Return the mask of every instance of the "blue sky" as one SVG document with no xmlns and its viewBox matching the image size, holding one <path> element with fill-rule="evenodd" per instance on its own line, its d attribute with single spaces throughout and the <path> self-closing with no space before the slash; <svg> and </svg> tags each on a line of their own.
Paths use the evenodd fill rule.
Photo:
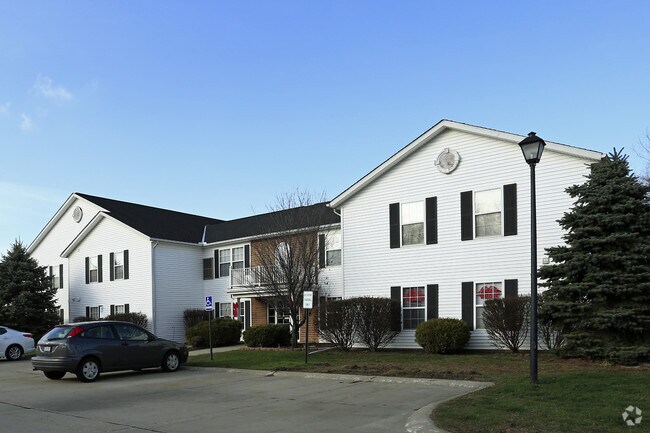
<svg viewBox="0 0 650 433">
<path fill-rule="evenodd" d="M 633 152 L 650 128 L 650 2 L 550 1 L 546 2 L 326 1 L 66 1 L 28 2 L 7 0 L 0 3 L 0 251 L 4 252 L 17 237 L 28 245 L 72 192 L 80 192 L 225 219 L 264 212 L 278 195 L 300 187 L 332 198 L 442 118 L 523 134 L 535 129 L 544 139 L 607 152 L 624 146 L 635 171 L 642 172 L 646 163 Z"/>
</svg>

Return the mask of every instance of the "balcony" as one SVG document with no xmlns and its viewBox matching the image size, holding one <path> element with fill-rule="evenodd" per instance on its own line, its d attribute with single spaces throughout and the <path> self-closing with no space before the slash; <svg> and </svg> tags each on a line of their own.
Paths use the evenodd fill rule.
<svg viewBox="0 0 650 433">
<path fill-rule="evenodd" d="M 230 286 L 233 287 L 244 287 L 259 286 L 263 285 L 262 282 L 261 267 L 250 267 L 252 268 L 230 269 L 230 279 L 231 277 Z"/>
</svg>

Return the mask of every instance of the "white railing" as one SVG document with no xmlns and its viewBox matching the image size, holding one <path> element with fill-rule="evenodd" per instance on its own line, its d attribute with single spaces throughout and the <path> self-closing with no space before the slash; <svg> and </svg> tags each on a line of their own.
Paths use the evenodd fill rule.
<svg viewBox="0 0 650 433">
<path fill-rule="evenodd" d="M 262 281 L 260 269 L 261 268 L 257 267 L 250 268 L 232 269 L 230 271 L 231 283 L 231 287 L 254 286 L 260 286 Z"/>
</svg>

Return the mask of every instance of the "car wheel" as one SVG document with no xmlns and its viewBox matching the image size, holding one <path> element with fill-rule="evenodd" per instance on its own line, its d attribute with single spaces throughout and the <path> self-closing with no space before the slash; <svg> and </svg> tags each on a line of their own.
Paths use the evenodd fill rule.
<svg viewBox="0 0 650 433">
<path fill-rule="evenodd" d="M 178 353 L 174 351 L 169 351 L 171 352 L 166 353 L 163 359 L 162 365 L 162 369 L 167 372 L 173 372 L 177 370 L 180 366 L 180 358 Z"/>
<path fill-rule="evenodd" d="M 13 361 L 19 360 L 22 356 L 23 354 L 23 350 L 21 346 L 13 344 L 15 345 L 11 345 L 6 349 L 5 356 L 8 360 Z"/>
<path fill-rule="evenodd" d="M 61 371 L 47 371 L 43 374 L 49 379 L 54 380 L 58 380 L 63 378 L 66 373 Z"/>
<path fill-rule="evenodd" d="M 98 360 L 94 358 L 87 358 L 82 360 L 78 367 L 76 374 L 79 380 L 86 382 L 91 382 L 95 381 L 99 377 L 101 369 Z"/>
</svg>

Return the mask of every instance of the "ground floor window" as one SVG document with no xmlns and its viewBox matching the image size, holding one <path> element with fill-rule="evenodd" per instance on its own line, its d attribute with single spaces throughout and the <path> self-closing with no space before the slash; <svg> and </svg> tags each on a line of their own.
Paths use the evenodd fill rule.
<svg viewBox="0 0 650 433">
<path fill-rule="evenodd" d="M 402 315 L 403 329 L 416 329 L 419 324 L 425 321 L 425 290 L 424 286 L 420 286 L 416 287 L 402 287 Z"/>
<path fill-rule="evenodd" d="M 268 309 L 268 324 L 290 324 L 290 313 L 289 308 L 271 304 L 269 304 Z"/>
<path fill-rule="evenodd" d="M 229 303 L 220 303 L 219 306 L 219 317 L 232 317 L 232 304 L 228 302 Z"/>
<path fill-rule="evenodd" d="M 101 314 L 100 307 L 98 306 L 96 307 L 90 307 L 89 310 L 89 317 L 95 320 L 99 320 L 101 316 Z"/>
<path fill-rule="evenodd" d="M 502 282 L 488 282 L 486 283 L 477 283 L 475 287 L 475 315 L 476 319 L 475 324 L 475 329 L 483 329 L 485 328 L 482 317 L 485 303 L 486 300 L 495 299 L 500 299 L 503 295 L 502 286 Z"/>
</svg>

